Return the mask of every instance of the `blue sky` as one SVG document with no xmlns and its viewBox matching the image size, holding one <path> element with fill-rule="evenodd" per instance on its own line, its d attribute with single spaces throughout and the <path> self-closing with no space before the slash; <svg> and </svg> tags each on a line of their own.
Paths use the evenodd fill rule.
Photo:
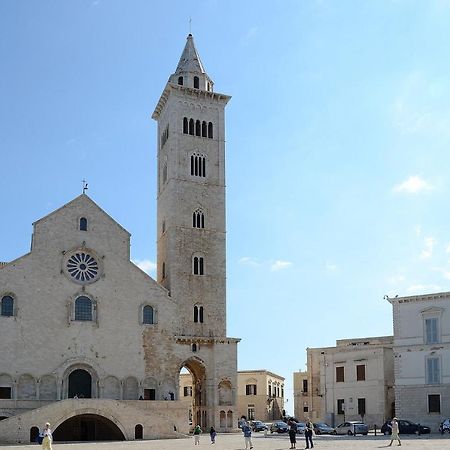
<svg viewBox="0 0 450 450">
<path fill-rule="evenodd" d="M 450 116 L 450 0 L 411 1 L 229 1 L 153 2 L 142 0 L 39 1 L 4 0 L 0 2 L 0 147 L 1 162 L 0 195 L 3 216 L 0 222 L 0 260 L 9 261 L 29 251 L 32 222 L 81 194 L 81 179 L 88 179 L 90 196 L 132 234 L 132 258 L 154 273 L 156 230 L 156 124 L 149 118 L 169 76 L 175 69 L 189 31 L 189 17 L 197 48 L 217 91 L 234 96 L 227 107 L 227 219 L 228 335 L 243 338 L 239 346 L 239 369 L 268 369 L 286 377 L 287 395 L 292 395 L 292 372 L 305 368 L 305 347 L 333 346 L 336 339 L 392 334 L 391 308 L 382 295 L 409 295 L 450 290 L 449 172 Z M 286 408 L 292 411 L 292 398 Z"/>
</svg>

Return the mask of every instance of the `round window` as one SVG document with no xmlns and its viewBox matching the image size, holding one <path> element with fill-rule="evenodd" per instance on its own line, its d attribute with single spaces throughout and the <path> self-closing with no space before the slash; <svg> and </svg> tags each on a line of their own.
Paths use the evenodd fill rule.
<svg viewBox="0 0 450 450">
<path fill-rule="evenodd" d="M 73 281 L 81 283 L 92 283 L 98 279 L 100 271 L 99 264 L 96 257 L 93 256 L 91 252 L 83 250 L 73 252 L 66 256 L 65 265 L 65 270 L 68 275 Z"/>
</svg>

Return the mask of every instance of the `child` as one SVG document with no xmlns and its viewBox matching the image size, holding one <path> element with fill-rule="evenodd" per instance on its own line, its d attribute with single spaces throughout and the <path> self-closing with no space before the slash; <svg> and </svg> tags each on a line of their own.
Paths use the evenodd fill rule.
<svg viewBox="0 0 450 450">
<path fill-rule="evenodd" d="M 216 431 L 215 431 L 214 427 L 211 427 L 210 429 L 210 433 L 211 443 L 214 444 L 215 442 L 216 435 Z"/>
</svg>

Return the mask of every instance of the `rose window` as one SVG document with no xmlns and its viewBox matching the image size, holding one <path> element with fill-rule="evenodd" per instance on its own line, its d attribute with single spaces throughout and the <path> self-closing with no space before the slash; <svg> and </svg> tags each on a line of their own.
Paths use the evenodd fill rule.
<svg viewBox="0 0 450 450">
<path fill-rule="evenodd" d="M 98 277 L 99 271 L 99 266 L 97 260 L 87 252 L 81 252 L 81 251 L 72 254 L 67 261 L 66 265 L 66 269 L 69 275 L 75 280 L 79 282 L 90 282 L 94 281 Z"/>
</svg>

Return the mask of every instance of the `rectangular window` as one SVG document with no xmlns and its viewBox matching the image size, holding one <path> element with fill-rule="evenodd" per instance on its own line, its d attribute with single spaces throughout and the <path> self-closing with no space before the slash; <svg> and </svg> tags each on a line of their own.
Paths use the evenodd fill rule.
<svg viewBox="0 0 450 450">
<path fill-rule="evenodd" d="M 356 365 L 356 369 L 357 381 L 363 381 L 366 379 L 365 374 L 366 373 L 364 364 L 360 365 Z"/>
<path fill-rule="evenodd" d="M 185 386 L 184 389 L 184 397 L 192 396 L 192 386 Z"/>
<path fill-rule="evenodd" d="M 366 412 L 366 399 L 364 398 L 358 398 L 358 414 L 361 416 L 365 416 Z"/>
<path fill-rule="evenodd" d="M 309 407 L 308 406 L 304 406 L 303 408 L 303 412 L 305 412 L 305 413 L 309 412 Z"/>
<path fill-rule="evenodd" d="M 438 318 L 427 318 L 429 319 L 425 319 L 425 341 L 427 344 L 431 344 L 438 343 L 439 339 L 438 338 Z"/>
<path fill-rule="evenodd" d="M 337 414 L 344 414 L 345 406 L 344 399 L 337 399 Z"/>
<path fill-rule="evenodd" d="M 440 382 L 440 362 L 439 358 L 433 357 L 431 357 L 426 359 L 426 383 L 429 384 L 439 384 Z"/>
<path fill-rule="evenodd" d="M 11 399 L 11 387 L 0 387 L 0 399 Z"/>
<path fill-rule="evenodd" d="M 308 381 L 309 380 L 305 379 L 303 381 L 303 392 L 306 393 L 308 392 Z"/>
<path fill-rule="evenodd" d="M 440 395 L 438 394 L 431 394 L 429 395 L 428 396 L 428 412 L 431 413 L 440 413 L 441 411 L 441 406 Z"/>
<path fill-rule="evenodd" d="M 154 389 L 144 389 L 144 400 L 155 400 L 156 398 L 156 390 Z"/>
<path fill-rule="evenodd" d="M 248 420 L 255 420 L 255 412 L 254 405 L 249 405 L 247 411 L 247 416 Z"/>
<path fill-rule="evenodd" d="M 340 367 L 336 367 L 336 382 L 344 382 L 344 367 L 342 366 L 338 366 Z"/>
<path fill-rule="evenodd" d="M 257 386 L 256 384 L 252 384 L 250 385 L 246 385 L 246 395 L 257 395 Z"/>
</svg>

